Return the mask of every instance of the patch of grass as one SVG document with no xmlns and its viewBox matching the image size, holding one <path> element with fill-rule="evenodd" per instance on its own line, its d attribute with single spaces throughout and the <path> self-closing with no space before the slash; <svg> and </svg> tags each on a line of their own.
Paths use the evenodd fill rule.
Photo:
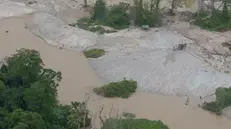
<svg viewBox="0 0 231 129">
<path fill-rule="evenodd" d="M 135 92 L 137 87 L 137 82 L 132 80 L 128 80 L 124 79 L 124 80 L 117 82 L 113 82 L 109 84 L 105 85 L 101 87 L 94 88 L 93 90 L 96 94 L 101 95 L 105 97 L 115 97 L 128 98 L 131 94 Z"/>
<path fill-rule="evenodd" d="M 84 17 L 86 18 L 82 18 L 78 20 L 76 24 L 79 28 L 93 32 L 96 32 L 104 29 L 104 28 L 98 25 L 97 26 L 93 20 L 90 19 L 92 18 Z"/>
<path fill-rule="evenodd" d="M 94 32 L 98 32 L 100 34 L 109 33 L 113 33 L 118 31 L 114 30 L 105 29 L 101 26 L 104 24 L 99 21 L 95 21 L 88 17 L 85 17 L 80 19 L 75 23 L 71 24 L 68 25 L 75 27 L 78 27 L 82 29 L 90 31 L 96 33 Z"/>
<path fill-rule="evenodd" d="M 106 52 L 102 49 L 99 49 L 95 48 L 93 49 L 92 49 L 84 51 L 84 56 L 88 58 L 97 58 L 104 55 L 105 53 Z"/>
<path fill-rule="evenodd" d="M 97 26 L 90 26 L 88 30 L 92 32 L 99 32 L 101 34 L 105 33 L 105 29 L 103 27 L 99 26 L 95 25 Z"/>
<path fill-rule="evenodd" d="M 163 124 L 160 120 L 156 121 L 153 121 L 145 119 L 115 119 L 111 118 L 109 119 L 108 119 L 104 122 L 102 128 L 100 129 L 169 129 L 167 125 Z"/>
</svg>

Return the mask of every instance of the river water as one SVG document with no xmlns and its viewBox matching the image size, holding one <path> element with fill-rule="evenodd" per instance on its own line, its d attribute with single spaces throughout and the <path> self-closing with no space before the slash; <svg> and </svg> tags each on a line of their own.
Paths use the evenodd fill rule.
<svg viewBox="0 0 231 129">
<path fill-rule="evenodd" d="M 57 47 L 50 46 L 41 39 L 30 33 L 25 27 L 23 18 L 8 18 L 0 21 L 0 59 L 1 59 L 15 52 L 16 49 L 25 48 L 35 49 L 39 51 L 46 67 L 54 69 L 62 72 L 63 79 L 58 90 L 58 96 L 60 103 L 67 104 L 73 101 L 82 101 L 89 96 L 88 108 L 92 111 L 93 117 L 93 125 L 99 127 L 98 113 L 102 106 L 104 107 L 103 116 L 115 116 L 122 112 L 130 112 L 135 114 L 139 118 L 146 118 L 154 120 L 161 120 L 168 125 L 170 129 L 231 129 L 231 121 L 221 116 L 216 116 L 195 106 L 185 106 L 185 99 L 172 96 L 164 96 L 153 94 L 141 93 L 137 93 L 128 99 L 108 99 L 97 96 L 92 93 L 92 88 L 101 85 L 102 83 L 95 72 L 89 66 L 86 58 L 79 52 L 70 50 L 60 49 Z"/>
</svg>

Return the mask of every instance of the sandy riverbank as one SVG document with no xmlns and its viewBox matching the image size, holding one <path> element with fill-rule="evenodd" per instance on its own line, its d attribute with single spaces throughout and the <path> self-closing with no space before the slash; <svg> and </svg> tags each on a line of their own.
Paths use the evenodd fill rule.
<svg viewBox="0 0 231 129">
<path fill-rule="evenodd" d="M 91 93 L 92 88 L 101 84 L 101 81 L 96 77 L 96 73 L 88 66 L 88 62 L 81 53 L 74 51 L 61 49 L 47 45 L 44 41 L 30 33 L 29 31 L 25 29 L 24 23 L 24 19 L 14 18 L 8 18 L 10 19 L 0 20 L 0 59 L 1 59 L 15 52 L 16 49 L 23 48 L 27 48 L 39 50 L 47 68 L 48 67 L 62 72 L 63 79 L 58 90 L 59 95 L 59 99 L 61 103 L 69 103 L 74 100 L 79 101 L 84 100 L 86 92 L 92 96 L 89 102 L 89 107 L 93 112 L 94 114 L 98 112 L 101 105 L 104 105 L 106 110 L 103 112 L 108 113 L 109 111 L 109 107 L 113 106 L 115 108 L 115 112 L 120 111 L 131 112 L 135 114 L 139 117 L 151 119 L 160 119 L 172 129 L 230 129 L 231 125 L 231 122 L 223 117 L 214 116 L 209 113 L 198 108 L 184 105 L 184 99 L 176 97 L 164 96 L 150 94 L 138 93 L 126 100 L 118 99 L 107 99 L 99 97 Z M 97 116 L 96 119 L 92 124 L 98 125 Z"/>
</svg>

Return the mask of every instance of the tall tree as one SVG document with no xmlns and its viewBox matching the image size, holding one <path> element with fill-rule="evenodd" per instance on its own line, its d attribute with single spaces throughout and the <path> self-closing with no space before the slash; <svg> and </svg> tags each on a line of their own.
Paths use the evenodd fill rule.
<svg viewBox="0 0 231 129">
<path fill-rule="evenodd" d="M 53 119 L 52 112 L 57 105 L 57 88 L 58 84 L 61 79 L 61 72 L 56 72 L 50 69 L 43 68 L 43 62 L 38 51 L 34 50 L 24 49 L 20 49 L 14 54 L 6 59 L 5 64 L 2 65 L 0 69 L 0 108 L 5 109 L 0 111 L 5 111 L 9 112 L 12 116 L 7 116 L 8 124 L 11 120 L 13 114 L 24 116 L 23 114 L 28 114 L 25 116 L 33 117 L 38 114 L 46 123 L 47 128 L 49 124 L 52 124 Z M 18 122 L 20 123 L 11 125 L 9 128 L 15 128 L 19 129 L 28 128 L 28 127 L 20 121 Z M 3 115 L 2 116 L 0 112 L 0 119 L 5 119 L 7 115 Z"/>
<path fill-rule="evenodd" d="M 46 126 L 45 122 L 39 114 L 34 112 L 23 111 L 22 109 L 19 109 L 15 110 L 11 113 L 10 113 L 6 116 L 4 120 L 5 126 L 4 128 L 9 129 L 47 129 Z"/>
</svg>

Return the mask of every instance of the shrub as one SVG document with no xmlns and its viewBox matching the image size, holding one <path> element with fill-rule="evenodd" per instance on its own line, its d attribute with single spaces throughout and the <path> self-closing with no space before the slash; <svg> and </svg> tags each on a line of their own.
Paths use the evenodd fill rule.
<svg viewBox="0 0 231 129">
<path fill-rule="evenodd" d="M 135 25 L 140 26 L 145 25 L 149 25 L 147 26 L 152 27 L 159 26 L 161 23 L 161 17 L 159 11 L 159 4 L 160 0 L 153 0 L 149 3 L 143 3 L 143 0 L 135 0 L 135 5 L 134 7 L 130 7 L 130 5 L 122 2 L 118 5 L 114 5 L 108 8 L 106 8 L 106 3 L 102 0 L 97 0 L 93 8 L 92 14 L 90 18 L 84 18 L 80 19 L 77 23 L 71 24 L 70 25 L 70 26 L 74 26 L 78 25 L 79 28 L 87 30 L 94 32 L 105 33 L 109 32 L 111 33 L 115 31 L 106 30 L 101 26 L 99 25 L 103 25 L 111 27 L 117 29 L 121 29 L 128 28 L 130 24 L 130 21 L 134 21 Z"/>
<path fill-rule="evenodd" d="M 153 121 L 145 119 L 114 119 L 110 118 L 112 119 L 107 119 L 103 124 L 102 128 L 100 129 L 110 129 L 108 128 L 113 129 L 170 129 L 166 126 L 168 125 L 163 124 L 161 121 Z"/>
<path fill-rule="evenodd" d="M 208 110 L 208 111 L 216 113 L 218 116 L 220 113 L 220 111 L 218 110 L 216 102 L 212 101 L 214 102 L 206 103 L 208 102 L 204 102 L 203 107 L 203 109 Z"/>
<path fill-rule="evenodd" d="M 219 87 L 221 88 L 217 88 L 215 93 L 216 97 L 216 100 L 208 103 L 206 102 L 204 103 L 203 108 L 204 109 L 205 109 L 212 112 L 217 113 L 215 114 L 220 115 L 222 110 L 227 107 L 231 105 L 231 87 L 229 88 Z"/>
<path fill-rule="evenodd" d="M 121 3 L 122 4 L 112 6 L 107 15 L 105 18 L 105 25 L 118 29 L 123 29 L 128 27 L 130 23 L 130 21 L 128 11 L 129 8 L 123 4 Z"/>
<path fill-rule="evenodd" d="M 105 51 L 103 49 L 99 49 L 96 48 L 92 49 L 84 51 L 84 56 L 88 58 L 97 58 L 105 54 Z"/>
<path fill-rule="evenodd" d="M 96 94 L 101 95 L 103 95 L 105 97 L 115 97 L 128 98 L 131 94 L 135 92 L 137 87 L 137 82 L 132 80 L 128 80 L 124 79 L 124 80 L 117 82 L 113 82 L 107 85 L 101 86 L 103 87 L 94 88 L 93 90 Z"/>
<path fill-rule="evenodd" d="M 102 21 L 106 15 L 107 11 L 106 4 L 104 0 L 97 0 L 95 4 L 94 5 L 92 13 L 92 18 L 93 20 L 97 20 Z"/>
<path fill-rule="evenodd" d="M 225 31 L 230 29 L 231 27 L 231 19 L 230 19 L 226 17 L 224 17 L 223 13 L 220 11 L 215 11 L 212 16 L 209 16 L 209 12 L 200 12 L 200 17 L 199 17 L 196 15 L 194 15 L 195 20 L 194 23 L 196 25 L 204 29 L 206 29 L 212 31 Z"/>
<path fill-rule="evenodd" d="M 150 27 L 159 26 L 161 23 L 161 18 L 159 12 L 159 0 L 151 0 L 151 2 L 149 3 L 144 3 L 143 0 L 135 0 L 134 3 L 135 3 L 135 7 L 132 9 L 132 13 L 135 13 L 135 17 L 134 21 L 135 25 L 140 26 L 145 25 L 149 25 Z"/>
</svg>

